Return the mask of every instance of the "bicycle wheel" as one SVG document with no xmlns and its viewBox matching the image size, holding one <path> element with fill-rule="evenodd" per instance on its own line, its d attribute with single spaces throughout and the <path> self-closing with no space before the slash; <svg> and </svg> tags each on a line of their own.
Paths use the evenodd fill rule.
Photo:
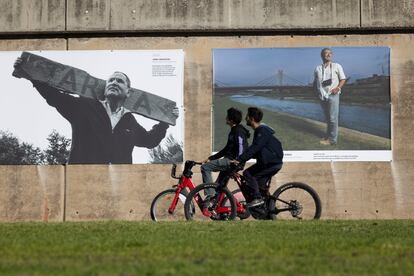
<svg viewBox="0 0 414 276">
<path fill-rule="evenodd" d="M 205 194 L 206 189 L 216 188 L 216 184 L 211 183 L 209 184 L 202 184 L 198 186 L 189 193 L 185 202 L 184 209 L 185 216 L 187 220 L 208 221 L 212 219 L 215 220 L 233 220 L 236 216 L 237 210 L 235 200 L 231 192 L 226 188 L 224 188 L 218 193 L 213 197 L 209 198 Z M 190 207 L 195 205 L 195 208 Z M 214 207 L 215 202 L 217 206 Z"/>
<path fill-rule="evenodd" d="M 277 217 L 277 219 L 319 219 L 321 215 L 321 202 L 319 197 L 315 190 L 305 183 L 293 182 L 282 185 L 275 191 L 269 202 L 269 210 L 273 210 Z"/>
<path fill-rule="evenodd" d="M 184 210 L 184 205 L 186 198 L 186 191 L 184 190 L 181 191 L 175 207 L 173 210 L 170 210 L 173 201 L 176 193 L 177 189 L 170 189 L 163 191 L 156 196 L 152 202 L 150 212 L 152 220 L 159 222 L 160 221 L 185 221 Z"/>
<path fill-rule="evenodd" d="M 239 203 L 245 207 L 245 211 L 242 213 L 237 212 L 237 218 L 238 216 L 241 220 L 246 219 L 249 217 L 250 217 L 250 213 L 246 206 L 246 200 L 240 189 L 235 189 L 237 190 L 232 191 L 232 193 L 234 197 Z"/>
</svg>

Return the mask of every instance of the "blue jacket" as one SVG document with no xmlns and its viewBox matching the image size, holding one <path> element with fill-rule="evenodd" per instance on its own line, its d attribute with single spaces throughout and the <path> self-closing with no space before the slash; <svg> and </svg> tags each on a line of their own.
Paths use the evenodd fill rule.
<svg viewBox="0 0 414 276">
<path fill-rule="evenodd" d="M 273 129 L 263 124 L 255 129 L 254 134 L 252 145 L 240 156 L 236 159 L 243 163 L 247 161 L 252 158 L 256 159 L 258 164 L 264 165 L 273 164 L 283 164 L 283 149 L 281 143 L 273 134 L 275 133 Z"/>
</svg>

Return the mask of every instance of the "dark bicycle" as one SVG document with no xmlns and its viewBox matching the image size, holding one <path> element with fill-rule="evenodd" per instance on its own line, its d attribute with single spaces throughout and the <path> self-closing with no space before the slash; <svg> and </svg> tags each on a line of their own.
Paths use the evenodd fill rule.
<svg viewBox="0 0 414 276">
<path fill-rule="evenodd" d="M 247 187 L 245 178 L 237 172 L 243 169 L 241 166 L 233 166 L 224 176 L 218 184 L 212 183 L 202 184 L 196 187 L 188 194 L 184 206 L 184 212 L 187 220 L 208 220 L 212 219 L 227 220 L 233 220 L 238 216 L 242 219 L 246 218 L 251 214 L 252 218 L 265 220 L 284 219 L 319 219 L 321 215 L 321 201 L 316 191 L 307 184 L 298 182 L 292 182 L 281 185 L 272 195 L 269 191 L 271 180 L 270 177 L 264 187 L 259 187 L 262 196 L 264 200 L 264 204 L 255 207 L 247 208 L 245 203 L 252 201 L 245 193 Z M 228 190 L 227 185 L 230 178 L 236 182 L 246 199 L 239 197 L 236 199 L 233 193 Z M 215 188 L 215 195 L 212 197 L 205 196 L 205 190 Z M 194 208 L 194 206 L 199 206 L 199 208 Z"/>
</svg>

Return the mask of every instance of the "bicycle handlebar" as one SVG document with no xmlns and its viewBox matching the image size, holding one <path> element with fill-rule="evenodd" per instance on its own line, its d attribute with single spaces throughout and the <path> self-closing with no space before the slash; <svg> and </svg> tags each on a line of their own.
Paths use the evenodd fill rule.
<svg viewBox="0 0 414 276">
<path fill-rule="evenodd" d="M 192 167 L 195 165 L 200 165 L 204 164 L 202 162 L 198 162 L 193 160 L 188 160 L 184 162 L 186 163 L 184 164 L 187 164 Z"/>
<path fill-rule="evenodd" d="M 185 162 L 185 166 L 183 174 L 186 175 L 187 173 L 187 176 L 190 171 L 191 173 L 191 168 L 195 165 L 202 165 L 202 162 L 197 162 L 192 160 L 188 160 Z M 182 175 L 178 176 L 176 176 L 176 172 L 177 164 L 173 164 L 172 166 L 171 173 L 171 177 L 175 179 L 179 179 L 183 176 Z"/>
<path fill-rule="evenodd" d="M 175 164 L 172 165 L 171 173 L 171 177 L 175 179 L 180 179 L 180 177 L 177 177 L 176 174 L 176 169 L 177 165 Z"/>
</svg>

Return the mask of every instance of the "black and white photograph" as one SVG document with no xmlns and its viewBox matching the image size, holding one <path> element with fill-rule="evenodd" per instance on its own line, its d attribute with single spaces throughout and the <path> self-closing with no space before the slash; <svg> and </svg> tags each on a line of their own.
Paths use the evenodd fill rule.
<svg viewBox="0 0 414 276">
<path fill-rule="evenodd" d="M 1 69 L 0 77 L 3 88 L 0 93 L 0 165 L 61 164 L 136 164 L 181 162 L 183 158 L 183 74 L 184 54 L 183 50 L 144 50 L 114 51 L 38 51 L 0 52 Z"/>
</svg>

